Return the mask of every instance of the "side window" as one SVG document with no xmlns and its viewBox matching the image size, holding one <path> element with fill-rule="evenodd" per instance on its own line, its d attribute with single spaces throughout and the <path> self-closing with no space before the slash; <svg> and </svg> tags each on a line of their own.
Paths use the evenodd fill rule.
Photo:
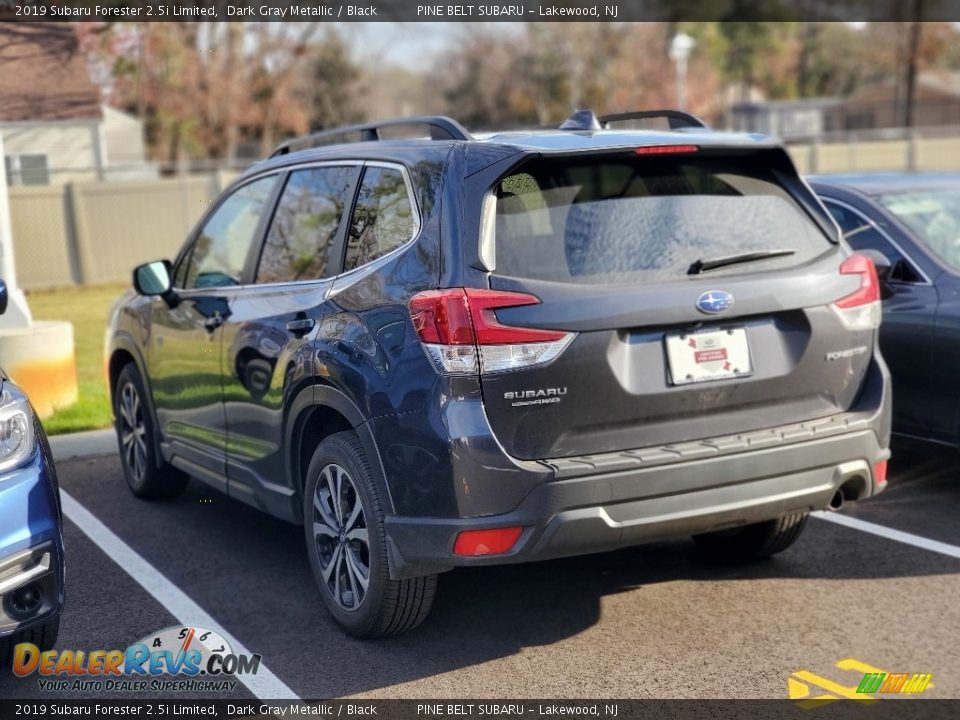
<svg viewBox="0 0 960 720">
<path fill-rule="evenodd" d="M 890 260 L 892 266 L 890 278 L 895 281 L 909 283 L 921 281 L 920 274 L 895 246 L 891 243 L 861 214 L 826 200 L 824 204 L 840 227 L 846 241 L 853 250 L 875 250 L 880 252 Z"/>
<path fill-rule="evenodd" d="M 292 172 L 287 181 L 270 226 L 261 256 L 256 277 L 256 283 L 273 283 L 322 278 L 337 274 L 339 258 L 332 258 L 333 246 L 344 211 L 351 199 L 351 194 L 358 169 L 353 167 L 321 167 Z"/>
<path fill-rule="evenodd" d="M 261 217 L 266 210 L 277 176 L 269 176 L 244 185 L 227 198 L 207 221 L 194 243 L 183 273 L 178 266 L 175 279 L 181 279 L 185 289 L 222 287 L 237 285 L 242 282 L 243 269 Z"/>
<path fill-rule="evenodd" d="M 350 270 L 367 263 L 388 253 L 411 239 L 414 231 L 414 216 L 405 181 L 401 172 L 392 168 L 369 167 L 365 169 L 349 229 L 344 270 Z"/>
</svg>

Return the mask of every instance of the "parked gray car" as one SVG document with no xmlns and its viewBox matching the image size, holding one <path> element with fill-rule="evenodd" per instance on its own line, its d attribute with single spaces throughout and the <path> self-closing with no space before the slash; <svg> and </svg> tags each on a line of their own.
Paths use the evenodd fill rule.
<svg viewBox="0 0 960 720">
<path fill-rule="evenodd" d="M 138 267 L 132 291 L 114 308 L 108 344 L 110 384 L 127 483 L 140 498 L 171 497 L 194 477 L 280 518 L 304 525 L 308 553 L 323 601 L 346 631 L 365 637 L 401 632 L 421 623 L 433 599 L 436 574 L 457 567 L 519 562 L 605 551 L 677 535 L 693 535 L 710 557 L 746 561 L 782 551 L 797 539 L 809 512 L 871 496 L 884 485 L 890 428 L 889 378 L 876 346 L 881 304 L 875 265 L 843 244 L 836 224 L 799 176 L 781 144 L 758 136 L 714 133 L 683 112 L 652 111 L 600 118 L 585 110 L 553 129 L 474 136 L 448 117 L 427 117 L 343 128 L 292 141 L 242 175 L 211 208 L 175 258 Z M 617 130 L 618 121 L 669 120 L 669 130 Z M 428 131 L 413 139 L 380 139 L 405 124 Z"/>
</svg>

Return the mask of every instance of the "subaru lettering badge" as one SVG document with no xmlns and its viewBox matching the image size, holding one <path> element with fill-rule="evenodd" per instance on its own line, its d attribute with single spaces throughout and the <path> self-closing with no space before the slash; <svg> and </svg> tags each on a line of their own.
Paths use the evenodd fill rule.
<svg viewBox="0 0 960 720">
<path fill-rule="evenodd" d="M 717 314 L 725 311 L 731 308 L 734 303 L 734 298 L 730 293 L 720 290 L 711 290 L 700 295 L 696 303 L 697 308 L 701 311 L 708 314 Z"/>
</svg>

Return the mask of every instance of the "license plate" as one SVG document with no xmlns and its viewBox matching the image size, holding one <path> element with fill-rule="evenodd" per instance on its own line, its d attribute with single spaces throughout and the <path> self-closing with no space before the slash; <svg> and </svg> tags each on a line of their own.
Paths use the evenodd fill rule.
<svg viewBox="0 0 960 720">
<path fill-rule="evenodd" d="M 732 328 L 713 331 L 669 334 L 665 336 L 666 350 L 672 384 L 677 385 L 728 379 L 751 375 L 752 367 L 746 328 Z"/>
</svg>

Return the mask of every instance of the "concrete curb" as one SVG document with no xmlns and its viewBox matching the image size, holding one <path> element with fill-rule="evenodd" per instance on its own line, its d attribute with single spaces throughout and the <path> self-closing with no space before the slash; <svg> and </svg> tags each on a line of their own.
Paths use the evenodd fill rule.
<svg viewBox="0 0 960 720">
<path fill-rule="evenodd" d="M 50 437 L 49 441 L 55 462 L 66 460 L 115 454 L 118 452 L 116 434 L 112 428 L 106 429 L 63 434 Z"/>
</svg>

